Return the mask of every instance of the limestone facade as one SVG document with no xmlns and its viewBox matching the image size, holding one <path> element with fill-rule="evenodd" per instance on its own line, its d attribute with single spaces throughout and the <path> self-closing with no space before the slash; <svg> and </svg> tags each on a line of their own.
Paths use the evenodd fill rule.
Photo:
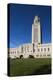
<svg viewBox="0 0 53 80">
<path fill-rule="evenodd" d="M 50 43 L 46 44 L 40 44 L 36 45 L 36 44 L 29 43 L 27 44 L 22 45 L 17 48 L 10 48 L 9 51 L 9 57 L 14 58 L 20 58 L 21 54 L 23 57 L 24 58 L 28 58 L 30 54 L 31 55 L 35 57 L 33 58 L 51 58 L 51 52 L 52 54 L 51 50 L 52 52 L 51 48 L 52 50 L 51 45 Z"/>
</svg>

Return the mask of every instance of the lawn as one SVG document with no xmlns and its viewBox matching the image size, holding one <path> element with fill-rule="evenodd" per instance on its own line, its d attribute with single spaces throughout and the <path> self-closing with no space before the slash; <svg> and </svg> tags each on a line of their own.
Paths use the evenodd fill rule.
<svg viewBox="0 0 53 80">
<path fill-rule="evenodd" d="M 30 58 L 26 59 L 10 59 L 8 63 L 9 63 L 8 66 L 8 75 L 11 76 L 21 76 L 30 75 L 34 75 L 47 74 L 51 74 L 51 59 L 49 58 L 45 58 L 33 59 Z"/>
</svg>

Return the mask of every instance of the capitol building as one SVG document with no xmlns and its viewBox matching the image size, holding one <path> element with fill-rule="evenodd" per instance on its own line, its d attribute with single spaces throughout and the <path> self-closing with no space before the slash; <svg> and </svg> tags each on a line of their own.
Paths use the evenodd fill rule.
<svg viewBox="0 0 53 80">
<path fill-rule="evenodd" d="M 42 39 L 41 41 L 42 37 L 41 31 L 40 18 L 37 16 L 35 16 L 34 21 L 32 25 L 32 42 L 31 43 L 27 43 L 19 46 L 20 47 L 14 48 L 8 48 L 8 57 L 13 58 L 29 58 L 30 56 L 36 58 L 51 58 L 52 52 L 52 44 L 50 43 L 42 43 Z"/>
</svg>

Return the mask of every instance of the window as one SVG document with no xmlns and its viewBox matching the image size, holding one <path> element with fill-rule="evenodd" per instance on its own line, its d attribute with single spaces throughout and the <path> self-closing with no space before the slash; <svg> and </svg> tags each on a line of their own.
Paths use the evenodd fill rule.
<svg viewBox="0 0 53 80">
<path fill-rule="evenodd" d="M 29 46 L 27 46 L 27 50 L 29 53 Z"/>
<path fill-rule="evenodd" d="M 14 52 L 13 51 L 13 53 L 14 53 Z"/>
<path fill-rule="evenodd" d="M 29 52 L 29 48 L 27 48 L 28 53 Z"/>
<path fill-rule="evenodd" d="M 46 48 L 44 48 L 44 51 L 46 51 Z"/>
<path fill-rule="evenodd" d="M 45 56 L 46 56 L 46 54 L 42 55 Z"/>
<path fill-rule="evenodd" d="M 32 53 L 32 50 L 31 51 Z"/>
<path fill-rule="evenodd" d="M 15 52 L 16 54 L 16 51 Z"/>
<path fill-rule="evenodd" d="M 42 56 L 41 54 L 40 57 Z"/>
<path fill-rule="evenodd" d="M 50 56 L 50 54 L 46 55 L 49 56 Z"/>
<path fill-rule="evenodd" d="M 42 47 L 41 50 L 42 51 L 43 51 Z"/>
<path fill-rule="evenodd" d="M 48 47 L 48 52 L 50 50 Z"/>
<path fill-rule="evenodd" d="M 14 50 L 13 53 L 15 53 Z"/>
<path fill-rule="evenodd" d="M 19 53 L 19 51 L 16 52 Z"/>
<path fill-rule="evenodd" d="M 38 49 L 38 53 L 40 50 L 41 49 Z"/>
<path fill-rule="evenodd" d="M 23 47 L 22 45 L 21 51 L 23 54 Z"/>
<path fill-rule="evenodd" d="M 36 55 L 37 58 L 39 55 Z"/>
<path fill-rule="evenodd" d="M 33 49 L 33 52 L 35 52 L 35 49 Z"/>
</svg>

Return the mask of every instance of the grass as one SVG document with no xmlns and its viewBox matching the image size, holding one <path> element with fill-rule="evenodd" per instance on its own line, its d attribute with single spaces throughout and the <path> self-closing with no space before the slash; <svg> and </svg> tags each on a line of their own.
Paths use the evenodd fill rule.
<svg viewBox="0 0 53 80">
<path fill-rule="evenodd" d="M 29 75 L 33 75 L 46 74 L 50 74 L 51 72 L 51 59 L 50 58 L 46 58 L 34 59 L 28 58 L 30 59 L 10 59 L 9 62 L 8 67 L 9 65 L 8 70 L 8 75 L 11 76 L 22 76 Z"/>
</svg>

